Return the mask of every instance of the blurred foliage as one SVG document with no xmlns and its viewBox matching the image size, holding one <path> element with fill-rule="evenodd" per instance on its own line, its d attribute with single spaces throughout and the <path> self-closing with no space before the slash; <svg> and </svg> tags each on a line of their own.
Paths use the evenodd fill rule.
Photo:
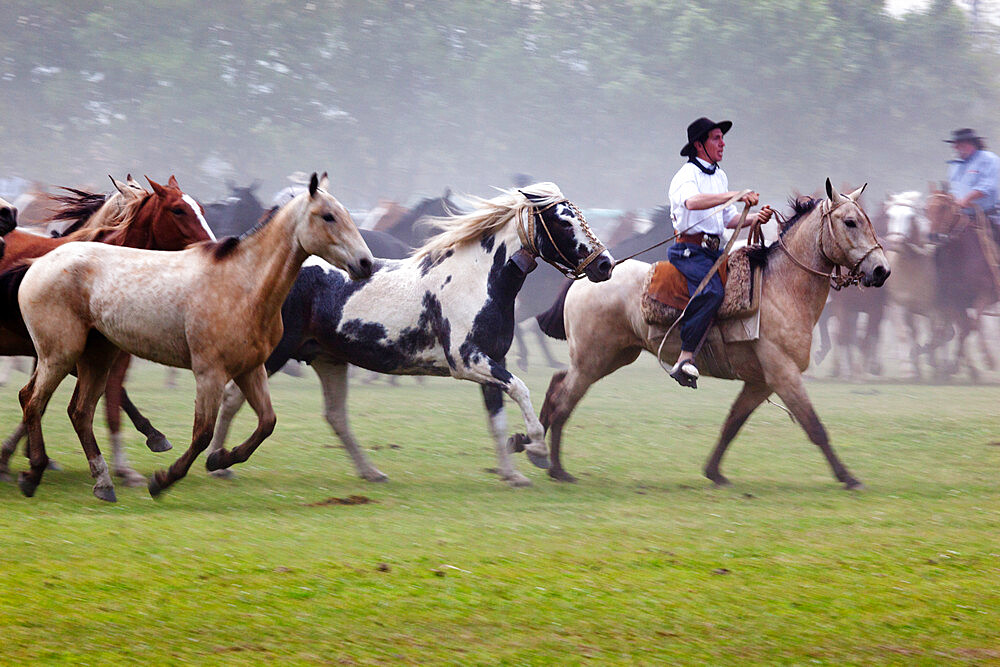
<svg viewBox="0 0 1000 667">
<path fill-rule="evenodd" d="M 481 193 L 520 172 L 556 182 L 583 205 L 652 206 L 665 200 L 666 183 L 678 165 L 687 123 L 699 115 L 735 120 L 725 163 L 735 187 L 751 186 L 781 198 L 792 188 L 814 189 L 829 175 L 837 181 L 872 181 L 875 191 L 916 187 L 943 175 L 949 148 L 940 141 L 955 127 L 969 125 L 996 136 L 991 114 L 998 100 L 993 39 L 974 39 L 963 12 L 944 0 L 935 0 L 925 11 L 893 18 L 874 0 L 766 0 L 749 4 L 731 0 L 451 1 L 332 2 L 147 0 L 98 1 L 6 0 L 0 7 L 4 36 L 0 43 L 0 131 L 7 158 L 3 172 L 59 183 L 96 183 L 107 173 L 177 174 L 185 188 L 210 198 L 222 193 L 221 179 L 205 170 L 206 159 L 231 164 L 230 177 L 244 183 L 260 176 L 277 190 L 283 175 L 296 170 L 330 170 L 338 194 L 349 203 L 366 204 L 381 196 L 402 199 L 451 187 Z"/>
</svg>

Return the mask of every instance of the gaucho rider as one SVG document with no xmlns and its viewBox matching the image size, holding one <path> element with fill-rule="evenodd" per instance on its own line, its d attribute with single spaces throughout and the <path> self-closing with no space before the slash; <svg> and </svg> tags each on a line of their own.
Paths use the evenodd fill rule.
<svg viewBox="0 0 1000 667">
<path fill-rule="evenodd" d="M 668 252 L 669 261 L 688 279 L 689 295 L 693 293 L 721 254 L 720 244 L 726 227 L 735 228 L 740 220 L 735 205 L 723 206 L 739 192 L 729 190 L 727 175 L 718 164 L 722 158 L 725 145 L 723 136 L 733 126 L 731 121 L 714 122 L 702 116 L 687 127 L 688 141 L 679 153 L 689 159 L 672 178 L 669 190 L 671 212 L 675 229 L 681 235 Z M 696 388 L 699 372 L 693 361 L 695 352 L 723 300 L 724 290 L 720 276 L 716 273 L 701 293 L 690 301 L 681 324 L 681 353 L 669 374 L 681 385 Z M 770 219 L 773 210 L 765 205 L 760 211 L 747 215 L 746 225 L 759 221 L 762 225 Z M 749 192 L 737 200 L 755 206 L 760 198 L 757 192 Z"/>
<path fill-rule="evenodd" d="M 944 141 L 953 145 L 958 158 L 949 162 L 948 174 L 951 193 L 965 212 L 973 214 L 973 205 L 983 210 L 987 217 L 993 220 L 995 227 L 997 218 L 998 180 L 1000 173 L 1000 157 L 985 148 L 984 141 L 972 128 L 962 128 L 953 131 L 951 138 Z"/>
</svg>

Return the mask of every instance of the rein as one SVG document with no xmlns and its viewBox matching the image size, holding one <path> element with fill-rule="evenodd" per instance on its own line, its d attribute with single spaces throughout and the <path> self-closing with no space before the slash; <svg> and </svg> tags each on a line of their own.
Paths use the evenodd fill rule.
<svg viewBox="0 0 1000 667">
<path fill-rule="evenodd" d="M 783 234 L 778 236 L 778 245 L 792 261 L 797 266 L 808 273 L 829 280 L 831 289 L 838 291 L 848 286 L 860 284 L 862 277 L 857 271 L 870 254 L 878 250 L 884 250 L 878 240 L 853 266 L 846 275 L 841 275 L 841 265 L 829 258 L 823 246 L 823 227 L 821 225 L 818 242 L 820 252 L 824 259 L 834 267 L 831 272 L 824 272 L 807 266 L 793 254 L 784 242 Z M 825 227 L 829 229 L 829 233 L 832 237 L 832 213 L 840 206 L 846 202 L 842 201 L 831 206 L 828 199 L 821 204 L 821 211 L 822 221 L 826 223 Z"/>
<path fill-rule="evenodd" d="M 539 208 L 528 198 L 527 223 L 522 220 L 520 213 L 517 219 L 517 231 L 523 248 L 533 257 L 542 259 L 555 268 L 568 278 L 578 280 L 584 277 L 583 272 L 592 261 L 605 252 L 606 248 L 591 230 L 583 215 L 576 206 L 566 199 L 557 200 L 547 205 L 543 208 Z M 582 230 L 591 243 L 594 250 L 574 267 L 573 262 L 564 254 L 555 241 L 543 215 L 546 211 L 560 204 L 566 204 L 574 213 L 580 221 Z M 565 266 L 550 259 L 541 254 L 535 242 L 535 220 L 537 216 L 541 228 L 560 257 L 565 262 Z"/>
</svg>

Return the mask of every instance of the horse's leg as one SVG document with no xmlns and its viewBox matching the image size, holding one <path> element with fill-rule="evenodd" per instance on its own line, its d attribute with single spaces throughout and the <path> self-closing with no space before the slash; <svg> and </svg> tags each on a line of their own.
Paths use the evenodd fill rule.
<svg viewBox="0 0 1000 667">
<path fill-rule="evenodd" d="M 387 480 L 387 476 L 376 468 L 365 454 L 350 428 L 347 413 L 347 396 L 348 388 L 347 365 L 319 360 L 314 360 L 311 364 L 321 383 L 324 402 L 324 417 L 333 429 L 353 461 L 357 474 L 367 481 L 380 482 Z"/>
<path fill-rule="evenodd" d="M 28 435 L 29 471 L 19 473 L 18 484 L 21 491 L 27 497 L 33 496 L 48 463 L 41 426 L 41 420 L 52 394 L 73 367 L 76 357 L 81 350 L 73 349 L 67 346 L 65 354 L 44 363 L 40 361 L 28 382 L 19 392 L 19 398 Z M 85 333 L 78 342 L 81 349 L 85 341 Z"/>
<path fill-rule="evenodd" d="M 969 335 L 971 334 L 974 323 L 968 316 L 967 312 L 963 311 L 959 315 L 956 323 L 957 333 L 956 366 L 956 371 L 958 371 L 964 363 L 968 371 L 972 382 L 977 383 L 979 380 L 979 371 L 972 362 L 967 352 L 967 343 Z"/>
<path fill-rule="evenodd" d="M 145 477 L 133 469 L 129 464 L 125 453 L 121 431 L 121 414 L 123 385 L 132 355 L 119 351 L 115 356 L 106 382 L 105 397 L 105 414 L 108 425 L 112 447 L 114 474 L 123 478 L 126 486 L 135 487 L 146 483 Z"/>
<path fill-rule="evenodd" d="M 196 388 L 195 411 L 191 445 L 169 468 L 156 471 L 149 480 L 148 489 L 151 496 L 156 497 L 186 475 L 195 459 L 208 445 L 212 437 L 222 395 L 227 379 L 222 368 L 208 367 L 195 372 Z"/>
<path fill-rule="evenodd" d="M 825 308 L 817 324 L 820 336 L 820 344 L 813 357 L 815 364 L 819 365 L 825 358 L 832 349 L 831 337 L 829 331 L 829 321 L 831 316 L 828 309 Z"/>
<path fill-rule="evenodd" d="M 106 463 L 101 453 L 93 431 L 93 423 L 96 406 L 105 389 L 109 374 L 119 355 L 118 350 L 106 341 L 96 341 L 91 342 L 77 363 L 78 377 L 72 400 L 68 407 L 68 414 L 88 460 L 92 477 L 96 480 L 92 491 L 97 498 L 110 502 L 116 502 L 114 486 Z"/>
<path fill-rule="evenodd" d="M 560 369 L 565 367 L 565 365 L 557 360 L 552 353 L 547 342 L 547 337 L 537 324 L 533 324 L 533 329 L 539 341 L 540 346 L 547 360 L 549 367 Z"/>
<path fill-rule="evenodd" d="M 172 450 L 172 445 L 163 433 L 154 427 L 151 423 L 137 408 L 131 401 L 124 387 L 122 387 L 120 394 L 121 407 L 129 418 L 135 428 L 142 434 L 146 436 L 146 445 L 149 450 L 155 452 L 162 452 Z"/>
<path fill-rule="evenodd" d="M 975 327 L 978 334 L 977 339 L 980 353 L 983 358 L 985 366 L 989 370 L 996 370 L 996 361 L 988 344 L 987 337 L 987 333 L 984 329 L 985 323 L 982 316 L 981 308 L 976 314 L 975 323 Z"/>
<path fill-rule="evenodd" d="M 531 481 L 516 469 L 511 456 L 511 448 L 508 444 L 507 437 L 507 423 L 503 400 L 503 392 L 498 386 L 483 384 L 481 389 L 487 413 L 489 431 L 494 441 L 498 464 L 497 471 L 500 477 L 512 486 L 531 486 Z"/>
<path fill-rule="evenodd" d="M 242 407 L 246 399 L 236 383 L 231 381 L 226 385 L 223 396 L 221 408 L 216 422 L 211 442 L 209 443 L 207 461 L 215 451 L 223 449 L 233 420 L 238 412 Z M 231 479 L 235 474 L 227 467 L 209 471 L 210 476 L 222 479 Z"/>
<path fill-rule="evenodd" d="M 740 393 L 732 405 L 729 413 L 722 427 L 719 439 L 706 464 L 704 471 L 705 476 L 719 486 L 725 486 L 730 484 L 729 480 L 720 472 L 720 464 L 730 444 L 746 421 L 753 412 L 772 392 L 771 388 L 765 384 L 755 384 L 745 383 Z"/>
<path fill-rule="evenodd" d="M 528 370 L 528 349 L 522 332 L 518 323 L 515 323 L 514 330 L 514 337 L 517 344 L 518 351 L 517 356 L 517 364 L 520 369 L 525 371 Z"/>
<path fill-rule="evenodd" d="M 0 481 L 12 481 L 9 469 L 9 460 L 11 456 L 16 450 L 18 443 L 26 436 L 27 432 L 25 423 L 22 420 L 11 435 L 5 439 L 0 447 Z"/>
<path fill-rule="evenodd" d="M 554 374 L 546 393 L 539 417 L 542 424 L 550 433 L 551 465 L 549 469 L 549 477 L 558 481 L 575 482 L 576 478 L 565 470 L 561 462 L 561 445 L 563 428 L 577 405 L 591 385 L 612 372 L 635 361 L 643 348 L 633 347 L 621 349 L 611 352 L 604 346 L 599 353 L 596 349 L 583 360 L 575 359 L 569 370 Z M 580 362 L 586 363 L 585 368 Z"/>
<path fill-rule="evenodd" d="M 791 367 L 779 373 L 769 372 L 768 383 L 780 397 L 807 434 L 811 441 L 818 446 L 826 458 L 837 480 L 843 483 L 847 489 L 863 488 L 863 484 L 853 476 L 839 459 L 831 446 L 827 432 L 818 417 L 807 395 L 801 375 L 797 368 Z"/>
<path fill-rule="evenodd" d="M 544 430 L 535 413 L 530 398 L 530 393 L 524 382 L 506 369 L 502 361 L 498 362 L 477 349 L 463 350 L 463 358 L 468 359 L 452 371 L 455 378 L 471 380 L 480 384 L 493 385 L 503 390 L 520 407 L 525 424 L 527 435 L 517 434 L 511 437 L 510 442 L 517 445 L 524 445 L 524 450 L 530 461 L 535 465 L 546 469 L 549 467 L 548 452 L 546 447 Z"/>
<path fill-rule="evenodd" d="M 206 460 L 206 468 L 211 471 L 221 468 L 227 468 L 235 464 L 244 462 L 249 459 L 258 446 L 273 432 L 276 422 L 276 417 L 270 399 L 268 388 L 267 372 L 262 365 L 233 379 L 258 417 L 258 425 L 249 438 L 231 451 L 227 451 L 224 446 L 212 452 Z"/>
</svg>

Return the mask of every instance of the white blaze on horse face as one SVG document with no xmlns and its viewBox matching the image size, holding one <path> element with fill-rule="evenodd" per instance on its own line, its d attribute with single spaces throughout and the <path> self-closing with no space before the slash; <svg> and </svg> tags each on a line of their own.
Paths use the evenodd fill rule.
<svg viewBox="0 0 1000 667">
<path fill-rule="evenodd" d="M 195 200 L 189 195 L 183 192 L 182 196 L 182 200 L 190 206 L 200 223 L 212 241 L 216 241 L 217 240 L 215 236 L 201 212 L 201 208 Z"/>
</svg>

